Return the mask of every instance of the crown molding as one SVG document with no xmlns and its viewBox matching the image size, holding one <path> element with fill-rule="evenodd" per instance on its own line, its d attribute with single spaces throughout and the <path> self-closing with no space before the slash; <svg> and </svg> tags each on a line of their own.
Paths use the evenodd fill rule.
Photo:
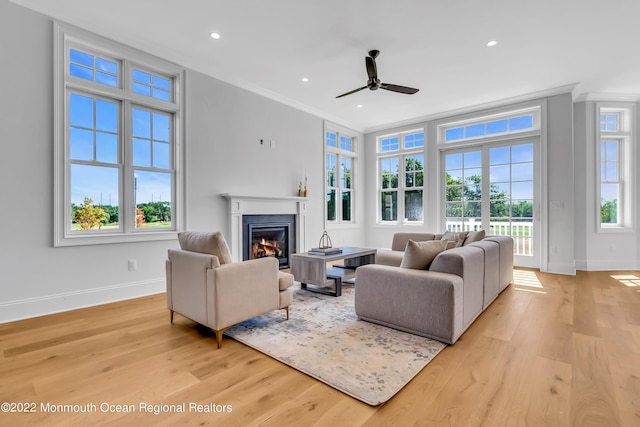
<svg viewBox="0 0 640 427">
<path fill-rule="evenodd" d="M 640 102 L 640 94 L 607 93 L 593 92 L 591 93 L 587 92 L 581 94 L 575 98 L 574 102 L 597 101 L 627 102 Z"/>
</svg>

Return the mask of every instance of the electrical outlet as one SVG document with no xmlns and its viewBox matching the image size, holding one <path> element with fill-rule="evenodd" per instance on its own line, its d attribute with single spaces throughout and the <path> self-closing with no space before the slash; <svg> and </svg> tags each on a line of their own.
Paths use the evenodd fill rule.
<svg viewBox="0 0 640 427">
<path fill-rule="evenodd" d="M 137 269 L 137 260 L 135 259 L 132 259 L 128 260 L 128 270 L 131 271 L 136 271 Z"/>
</svg>

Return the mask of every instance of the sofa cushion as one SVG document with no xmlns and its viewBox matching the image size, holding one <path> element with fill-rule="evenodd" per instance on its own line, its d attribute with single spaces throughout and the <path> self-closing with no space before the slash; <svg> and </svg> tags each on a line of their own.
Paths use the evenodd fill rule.
<svg viewBox="0 0 640 427">
<path fill-rule="evenodd" d="M 472 243 L 482 241 L 485 237 L 485 231 L 483 230 L 479 230 L 477 231 L 473 231 L 469 232 L 464 240 L 463 245 L 464 246 L 468 245 Z"/>
<path fill-rule="evenodd" d="M 200 232 L 186 231 L 178 233 L 178 238 L 181 249 L 188 251 L 214 255 L 218 257 L 220 264 L 227 264 L 232 262 L 231 253 L 224 237 L 220 232 Z"/>
<path fill-rule="evenodd" d="M 411 240 L 407 243 L 400 268 L 419 269 L 428 269 L 432 262 L 438 254 L 446 250 L 447 242 L 443 240 L 436 240 L 416 242 Z"/>
<path fill-rule="evenodd" d="M 457 247 L 462 246 L 462 245 L 466 238 L 468 234 L 469 233 L 465 231 L 461 232 L 455 232 L 455 233 L 447 230 L 443 234 L 441 238 L 441 240 L 451 241 L 456 243 L 455 247 Z"/>
</svg>

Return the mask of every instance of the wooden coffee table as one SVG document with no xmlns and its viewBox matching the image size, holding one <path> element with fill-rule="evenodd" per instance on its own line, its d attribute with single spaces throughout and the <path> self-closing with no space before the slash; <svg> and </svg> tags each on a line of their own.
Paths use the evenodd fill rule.
<svg viewBox="0 0 640 427">
<path fill-rule="evenodd" d="M 352 247 L 342 247 L 342 253 L 327 255 L 319 255 L 307 253 L 300 253 L 291 255 L 291 272 L 294 276 L 295 280 L 301 282 L 301 288 L 311 291 L 340 297 L 342 282 L 346 282 L 353 281 L 355 277 L 355 269 L 362 265 L 375 263 L 376 249 Z M 343 260 L 344 264 L 327 267 L 327 263 L 332 261 Z M 333 283 L 335 281 L 335 292 L 328 289 Z M 307 285 L 313 285 L 311 288 Z"/>
</svg>

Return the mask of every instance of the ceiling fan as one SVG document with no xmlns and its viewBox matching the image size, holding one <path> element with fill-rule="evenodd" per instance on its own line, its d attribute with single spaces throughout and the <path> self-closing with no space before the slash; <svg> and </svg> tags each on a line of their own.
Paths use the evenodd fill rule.
<svg viewBox="0 0 640 427">
<path fill-rule="evenodd" d="M 369 56 L 365 57 L 365 63 L 368 77 L 368 81 L 367 85 L 362 87 L 337 96 L 336 98 L 340 98 L 360 91 L 366 89 L 373 90 L 382 89 L 405 94 L 414 94 L 419 91 L 419 89 L 387 83 L 382 83 L 378 77 L 375 59 L 380 53 L 378 50 L 371 50 L 368 54 Z"/>
</svg>

